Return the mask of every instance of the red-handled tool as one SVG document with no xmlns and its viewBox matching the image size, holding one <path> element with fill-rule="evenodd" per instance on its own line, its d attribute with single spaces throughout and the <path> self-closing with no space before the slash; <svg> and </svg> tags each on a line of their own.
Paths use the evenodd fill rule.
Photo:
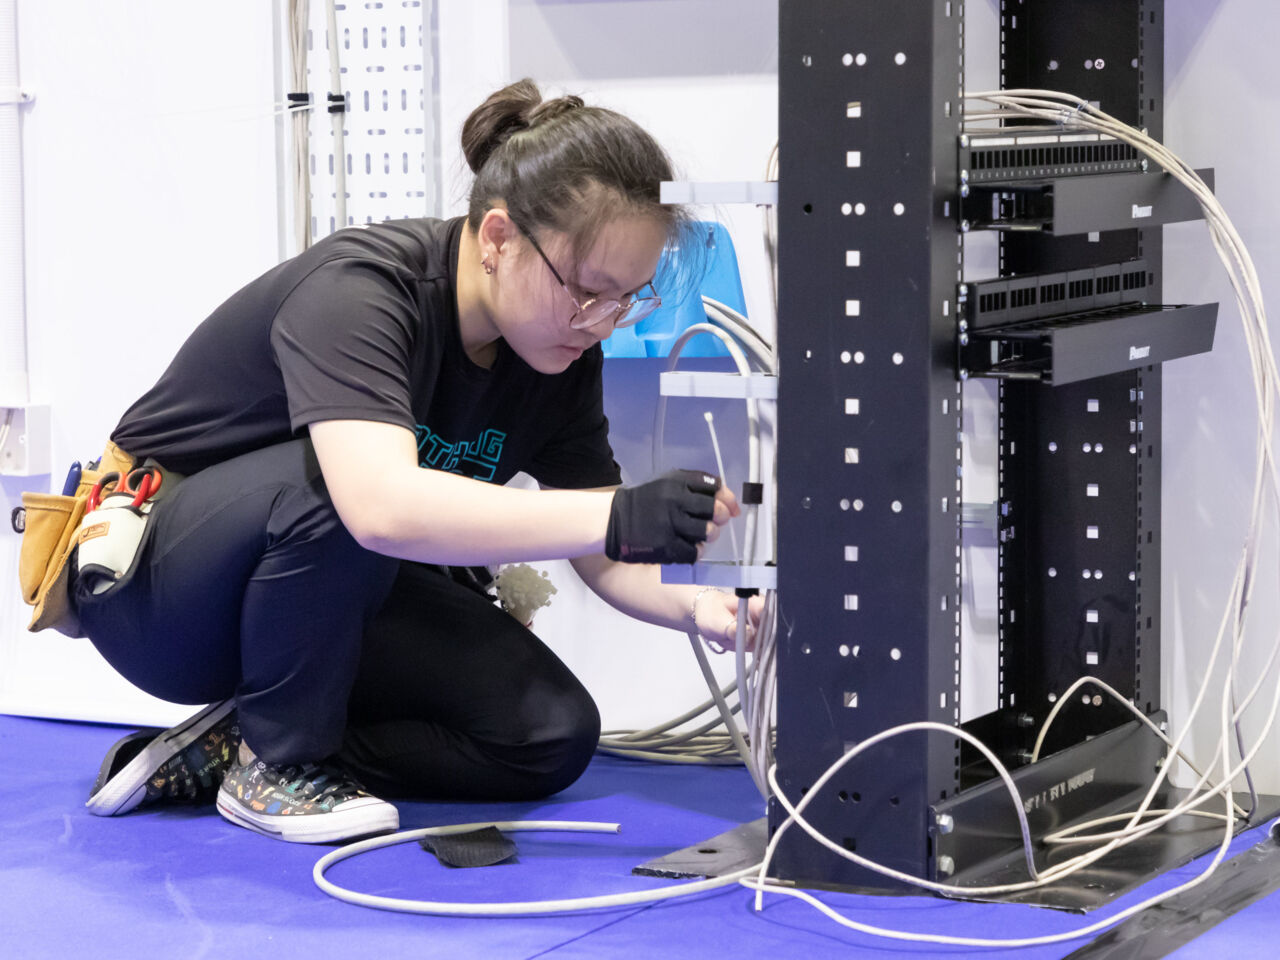
<svg viewBox="0 0 1280 960">
<path fill-rule="evenodd" d="M 153 467 L 140 467 L 123 476 L 119 472 L 113 471 L 103 475 L 91 488 L 86 507 L 86 513 L 93 511 L 98 507 L 104 494 L 127 494 L 133 496 L 131 507 L 137 509 L 159 490 L 163 479 L 161 472 Z"/>
</svg>

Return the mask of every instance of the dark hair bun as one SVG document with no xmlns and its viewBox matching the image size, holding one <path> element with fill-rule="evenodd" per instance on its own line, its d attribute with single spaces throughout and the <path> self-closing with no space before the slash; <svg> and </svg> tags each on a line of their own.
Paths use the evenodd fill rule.
<svg viewBox="0 0 1280 960">
<path fill-rule="evenodd" d="M 584 106 L 584 101 L 576 95 L 568 95 L 541 103 L 530 112 L 529 119 L 529 126 L 534 127 L 557 118 Z"/>
<path fill-rule="evenodd" d="M 584 106 L 583 100 L 576 96 L 566 96 L 543 102 L 540 90 L 532 80 L 525 78 L 495 92 L 470 114 L 463 125 L 461 143 L 468 165 L 473 173 L 478 173 L 492 154 L 515 133 L 538 126 Z"/>
</svg>

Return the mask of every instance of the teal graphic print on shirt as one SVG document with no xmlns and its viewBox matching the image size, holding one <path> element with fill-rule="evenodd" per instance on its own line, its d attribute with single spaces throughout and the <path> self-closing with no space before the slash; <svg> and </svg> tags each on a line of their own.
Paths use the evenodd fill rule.
<svg viewBox="0 0 1280 960">
<path fill-rule="evenodd" d="M 415 429 L 418 447 L 420 467 L 437 469 L 462 475 L 485 481 L 491 481 L 494 477 L 506 437 L 506 432 L 488 428 L 476 440 L 451 442 L 442 438 L 425 425 L 417 425 Z"/>
</svg>

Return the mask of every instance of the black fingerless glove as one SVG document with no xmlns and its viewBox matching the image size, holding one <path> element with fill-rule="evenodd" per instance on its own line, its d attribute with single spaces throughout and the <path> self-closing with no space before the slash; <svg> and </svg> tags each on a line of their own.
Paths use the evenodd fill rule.
<svg viewBox="0 0 1280 960">
<path fill-rule="evenodd" d="M 707 523 L 714 515 L 715 494 L 721 485 L 718 479 L 699 471 L 673 470 L 655 479 L 636 486 L 619 488 L 613 496 L 605 544 L 605 553 L 611 560 L 634 563 L 692 563 L 696 560 L 698 545 L 707 538 Z"/>
</svg>

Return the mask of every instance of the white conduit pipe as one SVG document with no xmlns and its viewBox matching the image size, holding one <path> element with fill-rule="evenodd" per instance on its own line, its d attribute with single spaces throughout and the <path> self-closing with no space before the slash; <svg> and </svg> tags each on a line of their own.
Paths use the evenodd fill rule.
<svg viewBox="0 0 1280 960">
<path fill-rule="evenodd" d="M 346 182 L 346 170 L 347 158 L 345 146 L 345 110 L 331 113 L 335 178 L 335 231 L 347 227 Z M 343 95 L 339 54 L 340 39 L 337 26 L 335 0 L 326 0 L 326 11 L 330 73 L 330 94 L 339 97 Z"/>
<path fill-rule="evenodd" d="M 30 402 L 25 312 L 25 271 L 21 121 L 21 94 L 18 68 L 16 0 L 0 0 L 0 405 L 21 406 Z"/>
</svg>

